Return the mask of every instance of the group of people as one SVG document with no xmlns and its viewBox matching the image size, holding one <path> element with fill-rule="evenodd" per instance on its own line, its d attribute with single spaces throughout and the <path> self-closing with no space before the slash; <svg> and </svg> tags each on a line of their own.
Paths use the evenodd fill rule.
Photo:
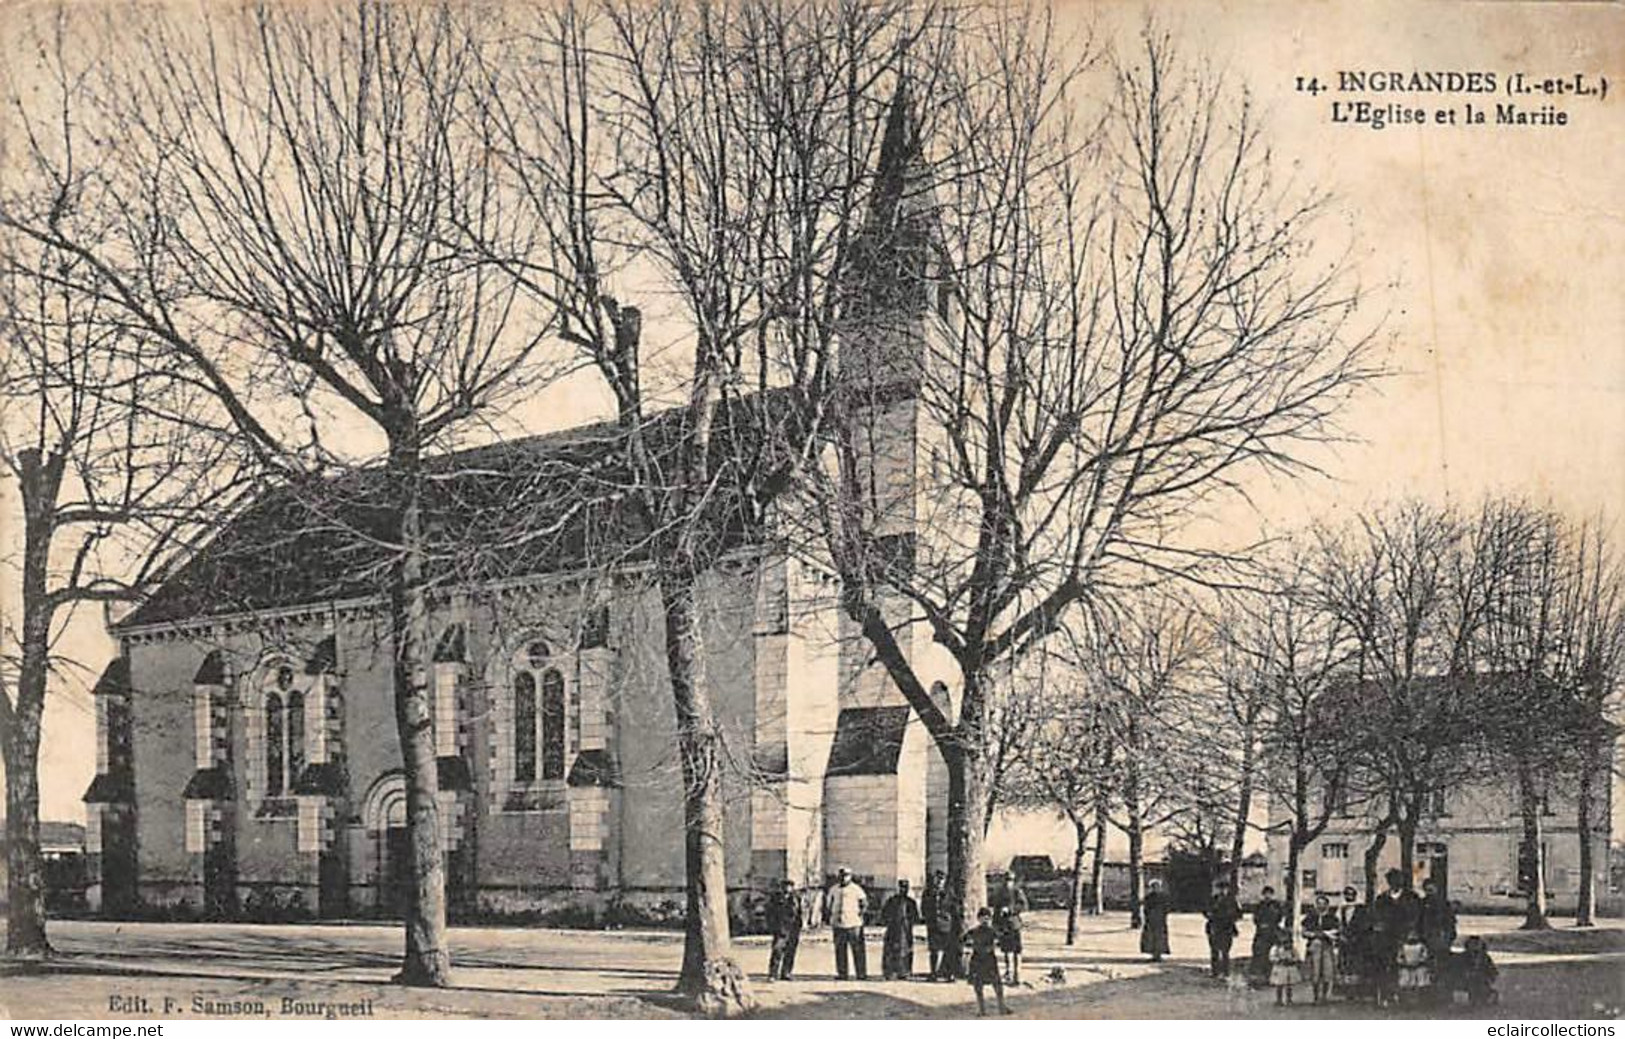
<svg viewBox="0 0 1625 1039">
<path fill-rule="evenodd" d="M 1291 1005 L 1296 987 L 1307 984 L 1316 1003 L 1326 1002 L 1335 990 L 1349 999 L 1373 999 L 1379 1007 L 1464 993 L 1473 1006 L 1495 1003 L 1495 966 L 1482 939 L 1471 936 L 1457 953 L 1457 912 L 1430 878 L 1419 895 L 1406 884 L 1401 870 L 1386 873 L 1386 888 L 1367 906 L 1353 887 L 1344 888 L 1339 907 L 1321 893 L 1301 916 L 1302 951 L 1292 938 L 1287 907 L 1267 885 L 1251 916 L 1253 932 L 1243 985 L 1274 986 L 1277 1005 Z M 883 977 L 888 980 L 914 979 L 914 929 L 925 925 L 929 962 L 922 980 L 951 980 L 960 973 L 975 988 L 979 1013 L 986 1013 L 985 988 L 992 986 L 1000 1013 L 1010 1013 L 1005 1004 L 1005 984 L 1020 984 L 1023 915 L 1029 910 L 1026 895 L 1009 876 L 963 934 L 956 936 L 943 871 L 931 876 L 918 903 L 903 878 L 881 907 Z M 823 896 L 824 916 L 832 931 L 837 979 L 868 978 L 865 929 L 870 896 L 844 867 Z M 786 879 L 768 904 L 768 921 L 773 937 L 768 980 L 791 980 L 804 919 L 804 903 L 793 882 Z M 1231 950 L 1246 917 L 1229 883 L 1219 881 L 1205 913 L 1212 977 L 1231 978 Z M 1157 881 L 1152 881 L 1141 905 L 1140 949 L 1156 962 L 1170 953 L 1168 918 L 1170 902 Z"/>
<path fill-rule="evenodd" d="M 1457 935 L 1456 911 L 1431 879 L 1425 882 L 1420 896 L 1407 885 L 1402 871 L 1395 869 L 1385 874 L 1386 889 L 1369 905 L 1361 903 L 1353 886 L 1342 890 L 1343 904 L 1334 908 L 1328 895 L 1319 894 L 1302 918 L 1303 951 L 1294 945 L 1288 925 L 1288 908 L 1276 899 L 1274 888 L 1266 886 L 1253 913 L 1253 936 L 1246 974 L 1253 984 L 1274 986 L 1277 1005 L 1291 1005 L 1295 986 L 1307 983 L 1317 1004 L 1330 998 L 1335 989 L 1351 999 L 1373 999 L 1380 1008 L 1400 1002 L 1450 997 L 1451 992 L 1463 992 L 1474 1006 L 1494 1002 L 1496 968 L 1481 937 L 1468 938 L 1460 953 L 1453 951 Z M 1205 915 L 1212 976 L 1219 979 L 1231 976 L 1230 951 L 1244 914 L 1227 882 L 1219 883 Z M 1153 960 L 1167 952 L 1165 912 L 1160 943 Z M 1152 953 L 1156 938 L 1148 940 L 1142 931 L 1142 949 Z M 1145 931 L 1152 931 L 1151 913 L 1147 910 Z"/>
<path fill-rule="evenodd" d="M 921 980 L 950 981 L 960 972 L 975 989 L 979 1012 L 985 1013 L 985 987 L 993 987 L 999 1012 L 1006 1014 L 1004 984 L 1019 984 L 1023 918 L 1029 903 L 1019 885 L 1009 878 L 991 897 L 992 906 L 980 909 L 975 924 L 955 940 L 952 908 L 945 896 L 946 874 L 939 870 L 930 877 L 919 903 L 912 897 L 909 880 L 899 878 L 896 891 L 883 902 L 879 916 L 884 930 L 882 946 L 882 976 L 887 980 L 914 979 L 914 931 L 922 922 L 925 926 L 929 963 Z M 823 896 L 824 919 L 831 928 L 837 980 L 868 978 L 865 925 L 869 910 L 869 895 L 844 867 Z M 768 980 L 792 980 L 806 907 L 793 881 L 786 879 L 769 900 L 766 919 L 772 936 Z"/>
</svg>

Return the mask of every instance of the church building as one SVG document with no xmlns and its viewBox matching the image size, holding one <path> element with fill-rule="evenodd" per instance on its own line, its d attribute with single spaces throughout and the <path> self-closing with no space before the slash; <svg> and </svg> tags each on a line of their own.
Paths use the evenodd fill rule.
<svg viewBox="0 0 1625 1039">
<path fill-rule="evenodd" d="M 148 600 L 112 626 L 121 651 L 96 684 L 97 774 L 85 794 L 93 905 L 109 916 L 183 907 L 204 916 L 352 917 L 394 915 L 407 888 L 406 795 L 393 705 L 391 640 L 380 578 L 388 555 L 376 504 L 387 491 L 378 470 L 362 470 L 312 486 L 275 488 L 250 505 Z M 441 832 L 453 919 L 659 919 L 680 914 L 685 880 L 682 795 L 660 603 L 650 564 L 611 505 L 575 510 L 570 474 L 588 472 L 619 434 L 610 422 L 450 453 L 434 460 L 426 515 L 437 533 L 478 549 L 434 562 L 431 689 Z M 878 897 L 904 877 L 917 886 L 944 854 L 945 775 L 927 734 L 837 604 L 835 577 L 763 529 L 739 529 L 703 586 L 703 678 L 725 736 L 726 859 L 731 900 L 740 915 L 782 877 L 815 886 L 846 866 Z M 917 383 L 931 311 L 922 212 L 908 197 L 917 150 L 901 96 L 889 116 L 870 225 L 879 229 L 868 269 L 891 269 L 886 315 L 872 313 L 841 340 L 839 390 L 852 396 L 850 436 L 874 490 L 870 524 L 901 561 L 912 558 L 921 445 Z M 897 598 L 902 642 L 910 654 L 929 654 L 929 636 Z"/>
</svg>

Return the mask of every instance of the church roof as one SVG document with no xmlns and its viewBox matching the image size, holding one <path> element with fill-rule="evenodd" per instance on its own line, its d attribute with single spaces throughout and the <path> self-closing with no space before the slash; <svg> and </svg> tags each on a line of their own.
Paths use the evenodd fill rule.
<svg viewBox="0 0 1625 1039">
<path fill-rule="evenodd" d="M 321 675 L 333 673 L 337 667 L 337 651 L 336 636 L 329 635 L 318 643 L 312 655 L 306 662 L 304 669 L 305 675 Z"/>
<path fill-rule="evenodd" d="M 194 685 L 222 686 L 226 684 L 226 676 L 224 664 L 224 656 L 220 650 L 216 649 L 208 653 L 194 676 Z"/>
<path fill-rule="evenodd" d="M 231 800 L 233 795 L 232 777 L 228 769 L 220 766 L 196 770 L 189 780 L 182 794 L 182 800 Z"/>
<path fill-rule="evenodd" d="M 886 775 L 896 773 L 911 708 L 904 706 L 845 708 L 840 711 L 827 769 L 828 776 Z"/>
<path fill-rule="evenodd" d="M 81 799 L 84 803 L 95 804 L 134 804 L 134 794 L 133 778 L 126 770 L 112 773 L 97 773 Z"/>
<path fill-rule="evenodd" d="M 112 659 L 106 666 L 92 690 L 92 696 L 117 696 L 128 695 L 131 691 L 129 662 L 127 658 L 120 656 Z"/>
<path fill-rule="evenodd" d="M 626 436 L 614 423 L 605 422 L 434 456 L 425 461 L 423 516 L 429 582 L 456 585 L 645 561 L 650 555 L 650 522 L 630 503 Z M 122 629 L 381 595 L 392 551 L 386 506 L 391 485 L 380 465 L 273 487 L 254 500 L 115 628 Z M 772 450 L 786 438 L 757 430 L 789 420 L 789 395 L 772 390 L 719 405 L 714 422 L 713 456 L 724 461 Z M 706 505 L 731 548 L 761 539 L 763 527 L 743 491 L 722 480 Z M 680 445 L 687 412 L 674 408 L 649 417 L 638 433 L 659 457 Z"/>
</svg>

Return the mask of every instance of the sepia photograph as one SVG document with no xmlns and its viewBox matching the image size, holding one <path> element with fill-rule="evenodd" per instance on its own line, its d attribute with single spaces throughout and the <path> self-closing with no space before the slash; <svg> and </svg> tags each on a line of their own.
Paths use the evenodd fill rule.
<svg viewBox="0 0 1625 1039">
<path fill-rule="evenodd" d="M 1611 1024 L 1537 1033 L 1516 1022 L 1613 1021 L 1625 1006 L 1625 126 L 1625 4 L 1397 0 L 3 0 L 0 9 L 0 761 L 5 787 L 0 1017 L 18 1021 L 359 1022 L 387 1019 L 1032 1019 L 1277 1021 L 1492 1022 L 1490 1035 L 1613 1035 Z"/>
</svg>

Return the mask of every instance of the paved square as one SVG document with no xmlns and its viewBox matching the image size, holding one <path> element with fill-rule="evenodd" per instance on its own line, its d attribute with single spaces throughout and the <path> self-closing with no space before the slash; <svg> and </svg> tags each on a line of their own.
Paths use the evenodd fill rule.
<svg viewBox="0 0 1625 1039">
<path fill-rule="evenodd" d="M 466 928 L 453 929 L 454 987 L 442 990 L 406 990 L 389 984 L 402 938 L 397 927 L 372 924 L 287 925 L 133 924 L 61 920 L 50 931 L 59 956 L 39 970 L 0 974 L 0 1013 L 13 1018 L 260 1016 L 275 1018 L 310 1016 L 555 1018 L 672 1016 L 681 1013 L 669 994 L 681 957 L 681 937 L 675 933 Z M 1063 914 L 1031 913 L 1024 981 L 1008 998 L 1017 1016 L 1054 1018 L 1371 1017 L 1376 1011 L 1366 1003 L 1275 1009 L 1270 991 L 1235 993 L 1205 977 L 1206 951 L 1200 916 L 1177 913 L 1171 920 L 1173 957 L 1160 965 L 1145 962 L 1122 913 L 1084 921 L 1078 945 L 1063 945 Z M 1514 916 L 1464 918 L 1460 933 L 1486 935 L 1501 970 L 1499 1019 L 1611 1017 L 1625 1001 L 1625 929 L 1615 920 L 1593 929 L 1520 934 Z M 974 997 L 965 983 L 835 981 L 827 930 L 803 937 L 796 982 L 765 983 L 768 941 L 755 937 L 739 940 L 739 955 L 753 977 L 763 1016 L 825 1018 L 961 1017 L 975 1014 Z M 1067 981 L 1058 985 L 1045 980 L 1051 966 L 1063 966 Z M 873 934 L 870 961 L 879 961 L 878 934 Z"/>
</svg>

